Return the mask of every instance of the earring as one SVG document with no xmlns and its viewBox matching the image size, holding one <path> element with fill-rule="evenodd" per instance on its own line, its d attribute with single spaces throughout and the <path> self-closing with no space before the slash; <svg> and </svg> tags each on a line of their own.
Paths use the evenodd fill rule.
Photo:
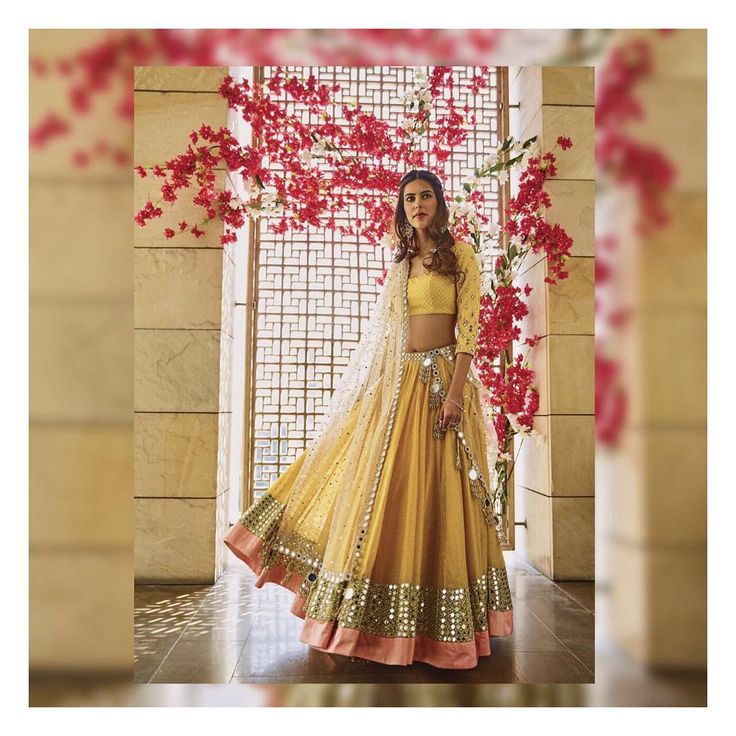
<svg viewBox="0 0 736 736">
<path fill-rule="evenodd" d="M 412 235 L 413 231 L 413 227 L 411 225 L 408 221 L 405 221 L 401 227 L 402 233 L 406 238 L 408 238 Z"/>
<path fill-rule="evenodd" d="M 447 225 L 443 225 L 441 229 L 441 233 L 444 234 L 448 231 Z"/>
</svg>

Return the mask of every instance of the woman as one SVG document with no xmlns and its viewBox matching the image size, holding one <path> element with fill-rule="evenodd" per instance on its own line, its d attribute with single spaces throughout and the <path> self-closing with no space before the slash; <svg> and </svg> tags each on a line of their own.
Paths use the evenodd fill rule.
<svg viewBox="0 0 736 736">
<path fill-rule="evenodd" d="M 296 593 L 291 611 L 305 620 L 300 640 L 320 650 L 396 665 L 422 661 L 441 668 L 464 669 L 476 667 L 479 657 L 490 654 L 490 637 L 511 634 L 513 625 L 511 600 L 489 483 L 497 452 L 495 432 L 487 414 L 487 392 L 471 368 L 478 330 L 480 272 L 471 244 L 456 242 L 447 229 L 449 215 L 440 181 L 432 172 L 413 170 L 402 178 L 393 222 L 399 244 L 369 321 L 332 397 L 317 437 L 227 534 L 224 544 L 257 573 L 256 587 L 273 581 Z"/>
</svg>

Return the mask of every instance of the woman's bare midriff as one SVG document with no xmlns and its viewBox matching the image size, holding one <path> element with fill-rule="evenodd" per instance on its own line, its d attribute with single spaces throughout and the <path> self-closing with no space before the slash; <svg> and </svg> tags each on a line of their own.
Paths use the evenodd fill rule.
<svg viewBox="0 0 736 736">
<path fill-rule="evenodd" d="M 420 352 L 455 343 L 455 329 L 456 314 L 420 314 L 408 317 L 407 352 Z"/>
</svg>

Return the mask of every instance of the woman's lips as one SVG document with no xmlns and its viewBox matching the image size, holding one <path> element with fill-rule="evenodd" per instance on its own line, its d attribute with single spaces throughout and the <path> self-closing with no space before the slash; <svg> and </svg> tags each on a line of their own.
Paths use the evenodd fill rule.
<svg viewBox="0 0 736 736">
<path fill-rule="evenodd" d="M 418 219 L 422 217 L 426 217 L 426 214 L 423 213 L 421 214 L 416 215 L 417 220 Z"/>
</svg>

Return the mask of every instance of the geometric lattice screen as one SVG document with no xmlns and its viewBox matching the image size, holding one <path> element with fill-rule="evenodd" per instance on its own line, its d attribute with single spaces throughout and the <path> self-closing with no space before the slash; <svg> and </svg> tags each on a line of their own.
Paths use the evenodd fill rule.
<svg viewBox="0 0 736 736">
<path fill-rule="evenodd" d="M 324 406 L 337 384 L 377 295 L 376 279 L 388 264 L 389 255 L 380 248 L 329 230 L 274 235 L 262 227 L 258 234 L 254 345 L 255 369 L 252 385 L 253 393 L 250 500 L 258 498 L 296 458 L 313 436 Z M 306 79 L 313 73 L 319 83 L 342 85 L 330 114 L 342 125 L 341 105 L 355 100 L 379 118 L 396 124 L 406 110 L 402 100 L 404 89 L 412 84 L 412 69 L 403 67 L 300 67 L 285 67 L 286 75 Z M 453 195 L 500 142 L 500 68 L 489 67 L 489 88 L 467 98 L 476 117 L 476 126 L 446 164 L 448 195 Z M 453 76 L 458 94 L 466 95 L 463 85 L 480 72 L 480 67 L 454 67 Z M 280 102 L 306 123 L 319 122 L 308 109 L 283 95 Z M 488 208 L 500 210 L 500 192 L 495 179 L 484 189 Z M 267 84 L 275 68 L 263 66 L 263 81 Z M 350 217 L 365 217 L 364 212 L 355 210 Z M 499 213 L 485 212 L 499 221 Z M 336 218 L 337 226 L 349 224 Z"/>
</svg>

